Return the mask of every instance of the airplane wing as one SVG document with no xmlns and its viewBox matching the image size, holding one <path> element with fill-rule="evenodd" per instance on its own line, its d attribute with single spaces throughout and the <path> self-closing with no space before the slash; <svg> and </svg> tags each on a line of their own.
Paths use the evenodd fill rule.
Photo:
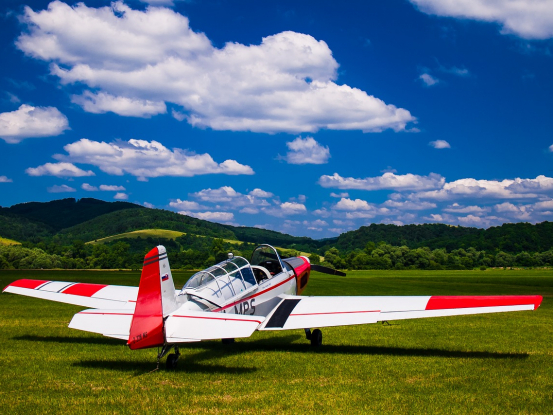
<svg viewBox="0 0 553 415">
<path fill-rule="evenodd" d="M 258 330 L 280 330 L 375 323 L 381 321 L 487 313 L 529 310 L 536 310 L 542 302 L 542 296 L 534 296 L 386 296 L 320 297 L 282 296 L 283 300 L 278 305 L 260 326 Z"/>
<path fill-rule="evenodd" d="M 94 308 L 117 309 L 134 309 L 136 303 L 138 292 L 138 287 L 82 283 L 54 281 L 25 279 L 21 279 L 13 282 L 4 288 L 3 292 L 11 293 L 65 303 Z"/>
</svg>

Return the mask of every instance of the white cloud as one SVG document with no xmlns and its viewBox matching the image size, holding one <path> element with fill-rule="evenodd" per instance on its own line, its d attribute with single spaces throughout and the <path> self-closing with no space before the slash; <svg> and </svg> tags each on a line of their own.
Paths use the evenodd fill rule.
<svg viewBox="0 0 553 415">
<path fill-rule="evenodd" d="M 348 198 L 343 198 L 333 206 L 333 209 L 338 210 L 350 211 L 369 210 L 373 210 L 375 209 L 374 205 L 370 204 L 366 200 L 357 199 L 353 200 Z"/>
<path fill-rule="evenodd" d="M 184 211 L 201 210 L 207 209 L 206 208 L 206 207 L 199 204 L 199 203 L 192 201 L 185 201 L 178 199 L 175 200 L 170 202 L 169 205 L 170 207 Z"/>
<path fill-rule="evenodd" d="M 262 189 L 257 188 L 250 192 L 249 191 L 249 195 L 254 197 L 263 198 L 269 198 L 274 196 L 273 193 L 262 190 Z"/>
<path fill-rule="evenodd" d="M 331 192 L 330 195 L 331 197 L 338 198 L 349 198 L 349 194 L 347 192 L 343 192 L 339 193 Z"/>
<path fill-rule="evenodd" d="M 204 220 L 217 222 L 224 223 L 234 220 L 234 214 L 230 212 L 210 212 L 212 211 L 200 212 L 180 211 L 177 213 L 193 217 Z"/>
<path fill-rule="evenodd" d="M 122 191 L 126 191 L 125 187 L 121 186 L 113 185 L 100 185 L 99 188 L 95 186 L 93 186 L 87 183 L 83 183 L 81 187 L 83 190 L 90 191 L 117 191 L 115 192 Z"/>
<path fill-rule="evenodd" d="M 443 211 L 453 213 L 470 213 L 478 215 L 484 214 L 490 211 L 490 209 L 474 205 L 470 206 L 464 206 L 460 205 L 457 203 L 452 203 L 454 204 L 450 205 L 443 209 Z"/>
<path fill-rule="evenodd" d="M 46 188 L 49 193 L 59 193 L 72 192 L 76 192 L 76 189 L 66 185 L 55 185 L 51 187 Z"/>
<path fill-rule="evenodd" d="M 429 87 L 437 84 L 440 82 L 439 79 L 438 79 L 427 73 L 424 73 L 419 76 L 419 79 L 423 82 L 425 86 Z"/>
<path fill-rule="evenodd" d="M 13 180 L 8 178 L 7 176 L 0 176 L 0 183 L 6 183 L 13 182 Z"/>
<path fill-rule="evenodd" d="M 497 23 L 501 25 L 503 34 L 513 34 L 526 39 L 547 39 L 553 37 L 553 2 L 546 0 L 510 0 L 506 1 L 490 0 L 460 0 L 454 1 L 432 0 L 409 0 L 414 4 L 424 13 L 462 19 L 472 19 L 481 21 Z"/>
<path fill-rule="evenodd" d="M 410 196 L 410 198 L 421 198 L 439 200 L 450 200 L 462 198 L 480 198 L 503 199 L 536 198 L 539 193 L 553 192 L 553 179 L 542 175 L 532 179 L 506 179 L 501 181 L 489 180 L 477 180 L 472 178 L 460 179 L 449 183 L 445 183 L 442 189 L 416 193 Z"/>
<path fill-rule="evenodd" d="M 56 108 L 52 107 L 35 107 L 23 104 L 16 111 L 0 113 L 0 138 L 9 143 L 18 143 L 24 139 L 32 137 L 47 137 L 60 135 L 61 133 L 69 128 L 67 117 Z"/>
<path fill-rule="evenodd" d="M 114 199 L 119 200 L 126 200 L 128 199 L 128 195 L 124 193 L 120 192 L 119 192 L 114 195 Z"/>
<path fill-rule="evenodd" d="M 447 141 L 443 140 L 435 140 L 437 141 L 433 141 L 429 142 L 429 145 L 437 149 L 440 149 L 451 148 L 450 144 Z"/>
<path fill-rule="evenodd" d="M 252 207 L 246 207 L 242 209 L 241 208 L 240 213 L 251 214 L 257 214 L 259 213 L 259 209 Z"/>
<path fill-rule="evenodd" d="M 98 114 L 102 113 L 111 112 L 124 116 L 131 116 L 148 118 L 154 115 L 166 113 L 166 105 L 162 100 L 157 102 L 121 96 L 114 96 L 104 92 L 100 92 L 95 94 L 89 91 L 85 91 L 82 96 L 76 95 L 72 96 L 71 101 L 81 106 L 85 111 Z"/>
<path fill-rule="evenodd" d="M 327 163 L 330 156 L 329 148 L 321 145 L 311 137 L 307 137 L 303 140 L 301 136 L 290 142 L 285 143 L 290 150 L 285 157 L 285 160 L 290 164 L 323 164 Z"/>
<path fill-rule="evenodd" d="M 83 183 L 81 186 L 82 189 L 86 191 L 96 191 L 100 190 L 97 188 L 99 187 L 93 186 L 87 183 Z"/>
<path fill-rule="evenodd" d="M 382 204 L 387 207 L 402 210 L 426 210 L 435 208 L 438 206 L 434 203 L 427 202 L 421 201 L 403 201 L 403 202 L 391 200 L 388 200 Z"/>
<path fill-rule="evenodd" d="M 441 188 L 445 182 L 445 178 L 435 173 L 431 173 L 427 176 L 422 176 L 411 174 L 401 175 L 397 175 L 388 171 L 381 176 L 362 179 L 348 178 L 343 178 L 337 172 L 332 176 L 322 175 L 318 182 L 322 187 L 329 188 L 349 189 L 370 190 L 392 189 L 395 190 L 420 190 Z"/>
<path fill-rule="evenodd" d="M 251 167 L 238 163 L 234 160 L 227 160 L 219 164 L 215 162 L 209 154 L 197 154 L 189 151 L 176 148 L 171 151 L 158 142 L 132 139 L 127 142 L 123 141 L 117 141 L 110 143 L 93 141 L 84 138 L 76 142 L 63 146 L 68 155 L 55 155 L 54 158 L 64 161 L 95 165 L 106 173 L 114 175 L 122 175 L 126 173 L 142 178 L 166 176 L 188 177 L 205 174 L 221 174 L 234 175 L 245 174 L 250 175 L 254 173 Z"/>
<path fill-rule="evenodd" d="M 60 177 L 76 177 L 93 176 L 96 174 L 90 170 L 86 171 L 81 169 L 71 163 L 65 162 L 60 162 L 58 163 L 47 163 L 41 166 L 34 168 L 28 168 L 25 170 L 28 175 L 33 176 L 41 176 L 48 175 Z"/>
<path fill-rule="evenodd" d="M 100 185 L 99 190 L 104 191 L 124 191 L 126 190 L 125 187 L 121 186 L 113 185 Z"/>
<path fill-rule="evenodd" d="M 285 202 L 277 206 L 262 209 L 263 212 L 271 216 L 280 217 L 299 214 L 307 213 L 307 210 L 304 204 L 299 203 L 295 202 Z"/>
<path fill-rule="evenodd" d="M 148 202 L 144 202 L 143 205 L 144 206 L 147 208 L 154 209 L 155 207 L 155 205 Z"/>
<path fill-rule="evenodd" d="M 95 112 L 113 111 L 122 115 L 148 116 L 165 111 L 162 103 L 168 102 L 183 107 L 172 115 L 183 114 L 191 125 L 221 130 L 265 132 L 315 132 L 319 129 L 377 131 L 388 129 L 405 130 L 406 123 L 416 120 L 407 110 L 390 105 L 360 89 L 336 83 L 338 65 L 327 44 L 308 35 L 288 31 L 265 37 L 257 46 L 229 42 L 220 49 L 213 46 L 207 37 L 190 29 L 188 18 L 166 8 L 150 7 L 145 10 L 134 10 L 120 2 L 114 2 L 110 7 L 92 8 L 80 3 L 72 7 L 60 2 L 51 2 L 47 10 L 36 12 L 26 6 L 23 20 L 29 29 L 16 40 L 17 47 L 30 57 L 51 62 L 51 74 L 58 77 L 63 84 L 79 83 L 88 86 L 91 90 L 74 99 L 87 110 Z"/>
</svg>

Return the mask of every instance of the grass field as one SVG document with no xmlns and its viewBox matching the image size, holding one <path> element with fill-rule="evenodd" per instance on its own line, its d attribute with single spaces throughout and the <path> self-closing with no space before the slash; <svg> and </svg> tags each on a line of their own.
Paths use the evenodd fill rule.
<svg viewBox="0 0 553 415">
<path fill-rule="evenodd" d="M 485 271 L 379 271 L 351 272 L 343 278 L 313 273 L 305 295 L 412 295 L 539 294 L 545 296 L 542 306 L 536 311 L 399 321 L 388 326 L 380 324 L 323 329 L 323 346 L 314 350 L 304 338 L 303 331 L 259 332 L 230 346 L 211 341 L 183 346 L 177 372 L 155 371 L 155 350 L 131 351 L 119 341 L 68 329 L 67 324 L 80 307 L 7 294 L 0 296 L 0 384 L 0 413 L 216 413 L 220 414 L 263 413 L 357 413 L 536 414 L 553 413 L 553 270 L 489 270 Z M 137 285 L 140 277 L 137 272 L 0 271 L 0 283 L 3 287 L 15 279 L 27 278 Z M 182 285 L 190 274 L 175 272 L 176 285 Z"/>
<path fill-rule="evenodd" d="M 184 232 L 160 229 L 144 229 L 146 230 L 141 230 L 124 233 L 103 238 L 92 241 L 87 242 L 87 244 L 94 244 L 111 242 L 115 240 L 126 238 L 148 238 L 175 239 L 185 234 Z M 234 244 L 241 244 L 241 241 L 226 239 L 222 239 L 226 242 Z M 202 235 L 194 235 L 196 236 L 205 237 Z"/>
</svg>

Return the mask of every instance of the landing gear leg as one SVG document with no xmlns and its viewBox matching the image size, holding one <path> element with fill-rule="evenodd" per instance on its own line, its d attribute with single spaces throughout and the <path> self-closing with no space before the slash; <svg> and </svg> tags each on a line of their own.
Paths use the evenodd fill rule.
<svg viewBox="0 0 553 415">
<path fill-rule="evenodd" d="M 306 328 L 304 329 L 306 337 L 307 340 L 311 340 L 311 336 L 312 334 L 310 329 L 308 328 Z"/>
<path fill-rule="evenodd" d="M 322 334 L 321 330 L 317 329 L 315 329 L 311 334 L 311 339 L 310 337 L 311 344 L 313 347 L 317 347 L 321 345 L 322 343 Z"/>
<path fill-rule="evenodd" d="M 164 344 L 161 350 L 158 354 L 157 359 L 157 367 L 159 368 L 160 359 L 164 357 L 173 347 L 175 352 L 176 353 L 169 354 L 166 361 L 166 368 L 169 370 L 173 370 L 176 368 L 178 360 L 180 356 L 180 352 L 178 346 L 171 344 Z"/>
</svg>

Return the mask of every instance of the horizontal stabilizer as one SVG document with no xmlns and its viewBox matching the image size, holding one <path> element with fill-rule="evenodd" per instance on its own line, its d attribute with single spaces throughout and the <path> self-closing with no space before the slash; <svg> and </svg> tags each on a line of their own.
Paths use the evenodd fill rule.
<svg viewBox="0 0 553 415">
<path fill-rule="evenodd" d="M 200 311 L 192 311 L 188 310 L 182 311 L 177 311 L 168 317 L 165 322 L 165 332 L 167 343 L 176 343 L 184 341 L 205 340 L 212 339 L 249 337 L 264 321 L 264 317 L 260 316 L 249 316 L 237 314 L 204 312 Z"/>
<path fill-rule="evenodd" d="M 105 336 L 128 340 L 129 336 L 130 328 L 134 311 L 133 309 L 126 310 L 118 309 L 112 310 L 90 309 L 75 314 L 69 325 L 69 328 L 95 333 L 101 334 Z"/>
<path fill-rule="evenodd" d="M 3 291 L 10 293 L 43 299 L 86 307 L 97 308 L 123 309 L 133 306 L 136 301 L 138 291 L 138 287 L 121 286 L 98 284 L 68 282 L 25 279 L 20 279 L 9 284 Z"/>
</svg>

